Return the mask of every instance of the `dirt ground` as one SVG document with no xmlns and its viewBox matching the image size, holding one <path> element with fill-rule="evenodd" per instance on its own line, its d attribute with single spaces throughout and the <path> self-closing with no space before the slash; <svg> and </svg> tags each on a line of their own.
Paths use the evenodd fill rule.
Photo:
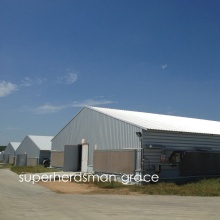
<svg viewBox="0 0 220 220">
<path fill-rule="evenodd" d="M 0 169 L 0 219 L 9 220 L 36 220 L 43 219 L 54 220 L 58 219 L 67 220 L 95 220 L 99 219 L 110 220 L 132 220 L 137 219 L 141 220 L 152 219 L 158 219 L 169 220 L 173 219 L 184 220 L 219 220 L 220 212 L 219 206 L 220 202 L 220 197 L 166 196 L 161 196 L 147 195 L 142 196 L 122 195 L 119 196 L 115 194 L 111 195 L 100 194 L 98 195 L 91 195 L 63 194 L 58 194 L 38 184 L 34 184 L 30 182 L 19 182 L 18 175 L 7 169 Z M 54 183 L 61 187 L 75 189 L 75 193 L 79 193 L 82 188 L 87 187 L 91 190 L 91 186 L 71 183 Z M 74 188 L 78 186 L 78 190 Z M 51 182 L 51 185 L 55 184 Z"/>
<path fill-rule="evenodd" d="M 58 193 L 67 194 L 108 194 L 127 195 L 137 195 L 139 194 L 135 192 L 131 192 L 126 188 L 110 189 L 106 189 L 100 188 L 94 185 L 90 184 L 81 183 L 69 182 L 63 182 L 55 181 L 43 182 L 41 181 L 37 183 L 47 188 L 54 192 Z"/>
</svg>

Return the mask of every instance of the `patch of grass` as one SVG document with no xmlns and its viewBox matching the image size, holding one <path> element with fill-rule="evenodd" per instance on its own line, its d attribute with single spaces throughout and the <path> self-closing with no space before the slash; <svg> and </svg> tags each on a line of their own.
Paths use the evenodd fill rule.
<svg viewBox="0 0 220 220">
<path fill-rule="evenodd" d="M 34 173 L 38 173 L 53 172 L 59 172 L 60 170 L 48 168 L 46 168 L 42 165 L 38 165 L 36 166 L 13 166 L 11 167 L 11 171 L 12 171 L 18 174 Z"/>
<path fill-rule="evenodd" d="M 134 192 L 142 194 L 151 195 L 168 195 L 189 196 L 220 196 L 220 178 L 216 179 L 206 179 L 195 182 L 190 182 L 186 184 L 179 184 L 164 182 L 157 183 L 144 185 L 125 185 L 119 182 L 111 181 L 112 182 L 108 181 L 104 182 L 97 179 L 99 178 L 95 178 L 94 181 L 84 182 L 84 183 L 99 187 L 100 188 L 107 189 L 111 189 L 118 190 L 119 194 L 121 192 L 119 191 L 124 189 L 129 192 Z M 83 183 L 78 180 L 77 178 L 77 183 Z M 72 178 L 73 182 L 75 181 Z"/>
<path fill-rule="evenodd" d="M 193 196 L 220 196 L 220 179 L 208 179 L 206 180 L 202 180 L 196 183 L 190 183 L 183 185 L 182 195 L 189 195 L 189 194 Z"/>
<path fill-rule="evenodd" d="M 154 195 L 169 195 L 190 196 L 220 196 L 220 179 L 209 179 L 207 180 L 203 180 L 196 182 L 189 183 L 181 185 L 178 185 L 174 183 L 161 183 L 145 185 L 144 186 L 136 185 L 130 186 L 129 189 L 134 192 L 138 192 L 143 194 Z"/>
</svg>

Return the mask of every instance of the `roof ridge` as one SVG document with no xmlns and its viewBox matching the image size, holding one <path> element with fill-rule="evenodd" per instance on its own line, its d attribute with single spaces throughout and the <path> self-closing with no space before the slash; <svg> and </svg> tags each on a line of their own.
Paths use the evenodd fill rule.
<svg viewBox="0 0 220 220">
<path fill-rule="evenodd" d="M 109 108 L 97 107 L 91 106 L 87 106 L 90 107 L 93 109 L 101 109 L 99 110 L 104 109 L 109 110 L 122 111 L 126 112 L 141 113 L 154 115 L 161 116 L 165 116 L 172 117 L 181 118 L 185 119 L 185 118 L 189 119 L 198 120 L 210 121 L 215 122 L 220 122 L 220 121 L 213 120 L 200 118 L 196 118 L 184 116 L 173 115 L 165 114 L 156 113 L 148 112 L 139 111 L 131 110 L 117 109 Z"/>
<path fill-rule="evenodd" d="M 147 130 L 157 130 L 175 132 L 194 133 L 201 134 L 220 135 L 220 121 L 209 120 L 205 119 L 193 118 L 178 116 L 160 114 L 143 112 L 132 111 L 128 110 L 123 110 L 106 108 L 94 107 L 90 107 L 90 109 L 106 115 L 122 121 Z"/>
</svg>

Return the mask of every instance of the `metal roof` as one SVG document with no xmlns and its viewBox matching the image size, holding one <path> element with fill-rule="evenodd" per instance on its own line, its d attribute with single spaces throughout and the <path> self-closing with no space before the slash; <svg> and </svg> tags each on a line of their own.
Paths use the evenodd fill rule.
<svg viewBox="0 0 220 220">
<path fill-rule="evenodd" d="M 192 133 L 207 134 L 220 135 L 220 121 L 215 121 L 200 119 L 191 118 L 175 116 L 149 113 L 132 111 L 114 109 L 94 107 L 87 107 L 104 114 L 120 120 L 134 125 L 143 129 L 160 130 L 166 131 L 183 132 Z"/>
<path fill-rule="evenodd" d="M 36 145 L 40 150 L 51 150 L 51 145 L 52 147 L 51 139 L 52 141 L 53 136 L 42 136 L 28 135 L 28 136 Z"/>
<path fill-rule="evenodd" d="M 16 151 L 20 144 L 20 142 L 9 142 L 9 143 L 15 151 Z"/>
</svg>

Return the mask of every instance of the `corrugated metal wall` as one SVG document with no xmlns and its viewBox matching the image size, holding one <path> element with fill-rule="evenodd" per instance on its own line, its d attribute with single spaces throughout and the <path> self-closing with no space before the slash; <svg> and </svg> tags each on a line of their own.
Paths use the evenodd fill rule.
<svg viewBox="0 0 220 220">
<path fill-rule="evenodd" d="M 39 149 L 27 135 L 19 146 L 16 151 L 16 154 L 27 154 L 29 158 L 30 157 L 34 158 L 35 157 L 39 157 L 40 153 L 40 150 Z"/>
<path fill-rule="evenodd" d="M 128 148 L 137 149 L 135 148 L 140 148 L 140 139 L 136 136 L 136 132 L 140 132 L 142 130 L 135 126 L 126 123 L 103 114 L 87 108 L 83 108 L 83 110 L 52 140 L 52 150 L 64 151 L 64 145 L 76 145 L 80 144 L 82 139 L 86 139 L 89 144 L 89 165 L 93 165 L 93 152 L 96 145 L 96 150 L 108 150 Z"/>
<path fill-rule="evenodd" d="M 216 136 L 196 134 L 179 133 L 175 132 L 155 131 L 149 130 L 145 131 L 144 129 L 143 134 L 143 138 L 142 140 L 144 148 L 144 157 L 143 155 L 144 163 L 144 167 L 145 173 L 155 173 L 155 166 L 161 165 L 161 169 L 160 178 L 172 178 L 180 176 L 180 171 L 179 166 L 170 166 L 168 159 L 171 154 L 174 150 L 191 151 L 195 151 L 196 147 L 201 149 L 204 148 L 210 148 L 214 151 L 220 151 L 220 137 Z M 164 145 L 169 149 L 152 149 L 146 148 L 146 145 Z M 161 162 L 161 155 L 164 155 L 165 161 Z"/>
<path fill-rule="evenodd" d="M 15 156 L 15 151 L 13 147 L 12 148 L 11 143 L 9 143 L 4 152 L 4 154 L 8 154 L 12 156 Z"/>
<path fill-rule="evenodd" d="M 26 166 L 27 164 L 27 154 L 17 154 L 16 159 L 16 163 L 15 161 L 16 166 Z"/>
<path fill-rule="evenodd" d="M 220 151 L 220 136 L 207 135 L 195 134 L 191 134 L 174 132 L 156 131 L 149 130 L 145 131 L 144 129 L 143 134 L 143 144 L 159 144 L 168 146 L 173 147 L 178 147 L 178 149 L 182 149 L 187 150 L 187 149 L 191 150 L 193 148 L 198 147 L 202 148 L 203 147 L 210 147 L 214 150 L 216 150 Z"/>
<path fill-rule="evenodd" d="M 3 154 L 3 163 L 9 163 L 9 156 L 11 155 L 7 154 Z"/>
</svg>

